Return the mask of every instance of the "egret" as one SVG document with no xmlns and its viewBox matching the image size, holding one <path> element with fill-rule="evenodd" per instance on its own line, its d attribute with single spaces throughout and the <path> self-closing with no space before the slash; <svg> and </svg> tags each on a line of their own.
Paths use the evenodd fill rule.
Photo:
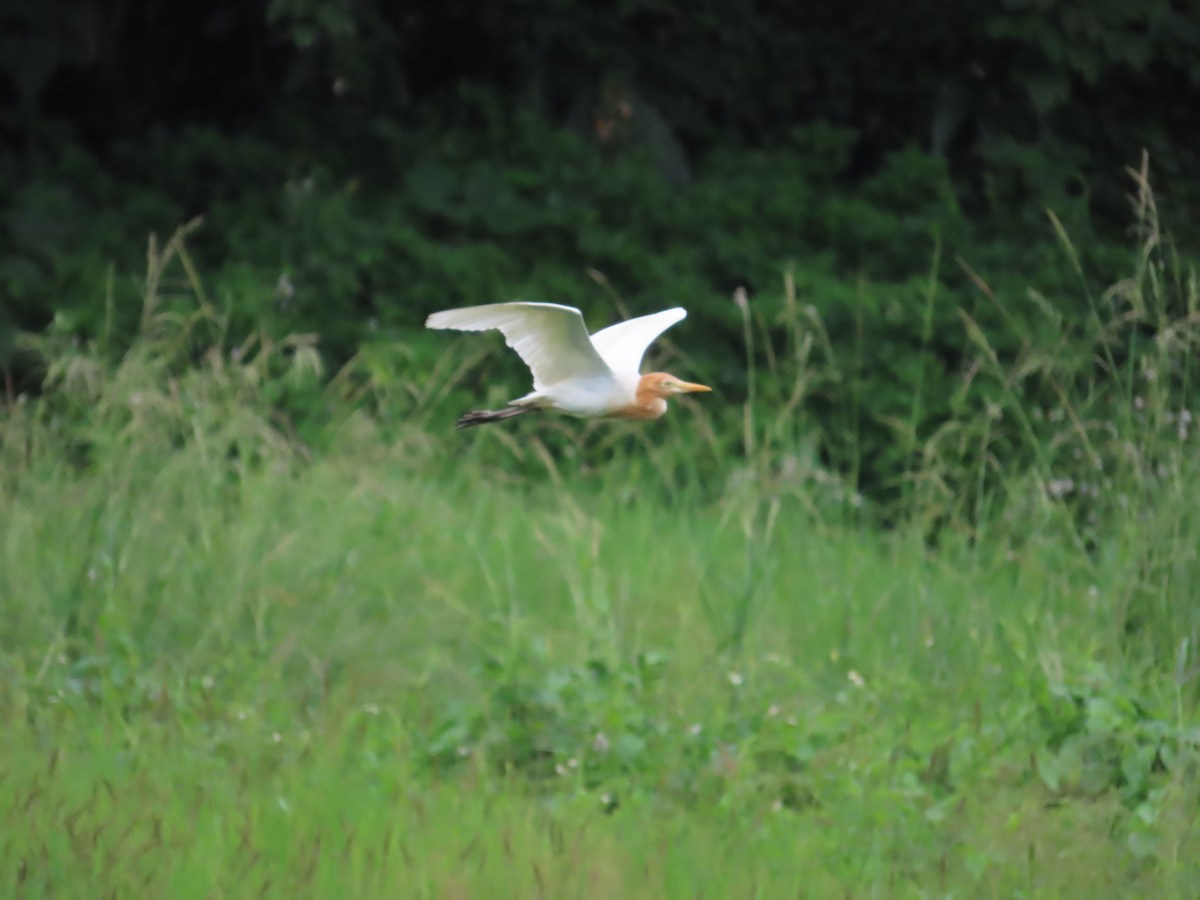
<svg viewBox="0 0 1200 900">
<path fill-rule="evenodd" d="M 664 331 L 687 316 L 683 308 L 675 308 L 614 324 L 589 336 L 580 310 L 563 305 L 535 302 L 510 302 L 436 312 L 427 318 L 426 328 L 466 331 L 498 330 L 533 373 L 533 392 L 511 401 L 504 410 L 467 412 L 458 419 L 456 428 L 464 428 L 503 420 L 535 410 L 554 410 L 580 418 L 656 419 L 667 411 L 667 398 L 683 393 L 711 391 L 707 386 L 685 382 L 665 372 L 639 373 L 642 358 L 650 344 Z"/>
</svg>

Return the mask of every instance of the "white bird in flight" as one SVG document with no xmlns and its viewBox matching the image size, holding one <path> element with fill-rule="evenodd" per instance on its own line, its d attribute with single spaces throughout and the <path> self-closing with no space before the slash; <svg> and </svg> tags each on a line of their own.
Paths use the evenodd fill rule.
<svg viewBox="0 0 1200 900">
<path fill-rule="evenodd" d="M 667 398 L 682 393 L 711 391 L 707 386 L 685 382 L 664 372 L 639 373 L 642 358 L 649 345 L 665 330 L 687 316 L 684 309 L 676 308 L 621 322 L 589 335 L 579 309 L 551 303 L 511 302 L 443 311 L 428 316 L 426 328 L 468 331 L 498 330 L 533 373 L 533 392 L 511 401 L 503 410 L 467 412 L 457 420 L 457 429 L 499 421 L 536 410 L 556 410 L 577 417 L 598 418 L 655 419 L 667 412 Z"/>
</svg>

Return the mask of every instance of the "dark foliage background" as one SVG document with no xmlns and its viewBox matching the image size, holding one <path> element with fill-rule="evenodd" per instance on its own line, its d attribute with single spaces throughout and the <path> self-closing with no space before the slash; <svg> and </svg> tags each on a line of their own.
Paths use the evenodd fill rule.
<svg viewBox="0 0 1200 900">
<path fill-rule="evenodd" d="M 204 217 L 189 246 L 233 331 L 313 332 L 335 366 L 372 341 L 397 343 L 417 370 L 443 349 L 418 329 L 433 309 L 521 297 L 579 304 L 596 323 L 612 318 L 617 300 L 631 315 L 682 303 L 692 312 L 686 344 L 698 371 L 733 399 L 744 394 L 746 364 L 733 290 L 744 285 L 770 334 L 788 272 L 800 303 L 813 308 L 853 377 L 825 386 L 812 405 L 830 432 L 822 451 L 836 464 L 854 460 L 866 484 L 893 476 L 914 446 L 951 413 L 964 364 L 963 312 L 992 333 L 997 354 L 1013 359 L 1038 331 L 1078 328 L 1135 247 L 1128 172 L 1148 153 L 1167 236 L 1191 237 L 1199 209 L 1200 7 L 1182 0 L 1009 0 L 1003 3 L 622 2 L 598 5 L 572 0 L 387 4 L 370 0 L 270 0 L 266 2 L 0 0 L 0 363 L 11 391 L 37 388 L 38 365 L 17 350 L 16 332 L 52 330 L 119 343 L 137 328 L 146 236 Z M 1071 237 L 1079 264 L 1063 251 L 1047 209 Z M 851 400 L 859 413 L 852 440 L 839 417 Z M 913 441 L 896 444 L 895 422 L 910 421 Z"/>
</svg>

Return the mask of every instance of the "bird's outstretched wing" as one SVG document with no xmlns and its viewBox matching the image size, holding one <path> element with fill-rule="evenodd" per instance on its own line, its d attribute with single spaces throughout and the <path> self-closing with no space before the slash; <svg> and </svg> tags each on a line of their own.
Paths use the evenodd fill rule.
<svg viewBox="0 0 1200 900">
<path fill-rule="evenodd" d="M 687 313 L 683 308 L 674 308 L 653 314 L 620 322 L 591 335 L 591 342 L 600 356 L 614 372 L 622 374 L 637 374 L 646 350 L 653 341 L 668 328 L 686 317 Z"/>
<path fill-rule="evenodd" d="M 427 328 L 467 331 L 500 330 L 508 344 L 533 372 L 535 390 L 541 390 L 569 379 L 580 378 L 613 378 L 613 373 L 589 338 L 581 313 L 578 309 L 557 304 L 526 302 L 511 302 L 443 311 L 430 315 L 425 323 Z"/>
</svg>

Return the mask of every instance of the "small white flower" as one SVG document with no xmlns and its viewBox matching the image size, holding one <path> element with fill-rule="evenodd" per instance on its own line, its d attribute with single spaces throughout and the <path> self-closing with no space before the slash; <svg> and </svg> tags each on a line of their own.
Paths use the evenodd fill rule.
<svg viewBox="0 0 1200 900">
<path fill-rule="evenodd" d="M 285 272 L 279 276 L 275 289 L 275 295 L 278 301 L 285 305 L 292 300 L 295 294 L 295 287 L 289 273 Z"/>
<path fill-rule="evenodd" d="M 593 749 L 598 753 L 604 754 L 609 750 L 610 746 L 609 740 L 603 732 L 598 732 L 595 737 L 592 744 Z"/>
<path fill-rule="evenodd" d="M 862 687 L 865 685 L 865 681 L 861 675 L 857 671 L 852 669 L 848 672 L 847 676 L 851 683 L 857 687 Z"/>
<path fill-rule="evenodd" d="M 780 708 L 778 704 L 771 704 L 768 708 L 766 712 L 766 716 L 773 718 L 777 716 L 780 712 Z"/>
<path fill-rule="evenodd" d="M 278 732 L 274 732 L 272 735 L 272 741 L 277 744 L 282 742 L 282 735 Z"/>
<path fill-rule="evenodd" d="M 727 677 L 730 684 L 735 687 L 740 687 L 744 682 L 744 676 L 740 673 L 735 671 L 729 673 Z"/>
<path fill-rule="evenodd" d="M 1075 488 L 1074 481 L 1070 478 L 1061 478 L 1057 479 L 1051 479 L 1046 485 L 1047 491 L 1052 499 L 1058 500 L 1072 493 Z"/>
</svg>

